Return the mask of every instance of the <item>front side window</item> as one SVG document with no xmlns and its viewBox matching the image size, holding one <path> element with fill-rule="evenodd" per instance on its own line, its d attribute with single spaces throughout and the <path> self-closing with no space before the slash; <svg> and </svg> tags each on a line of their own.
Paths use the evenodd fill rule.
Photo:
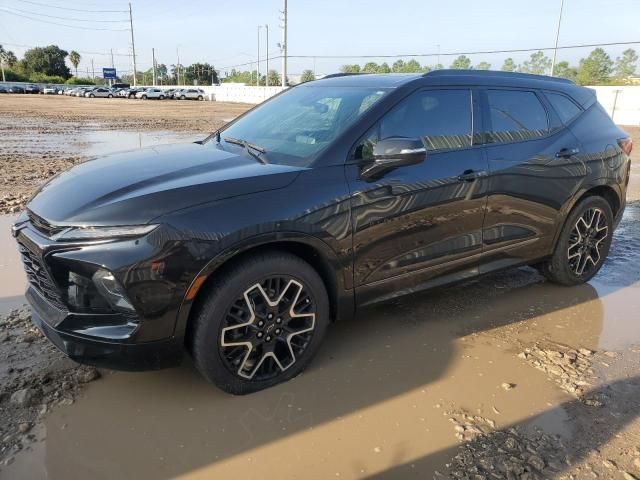
<svg viewBox="0 0 640 480">
<path fill-rule="evenodd" d="M 500 90 L 487 90 L 487 99 L 490 125 L 485 134 L 485 142 L 490 143 L 503 143 L 528 140 L 542 137 L 549 132 L 548 118 L 545 109 L 534 92 L 526 91 Z"/>
<path fill-rule="evenodd" d="M 274 163 L 301 166 L 309 166 L 313 156 L 331 143 L 349 126 L 384 96 L 389 90 L 376 88 L 312 86 L 297 86 L 258 107 L 244 116 L 224 130 L 221 135 L 223 148 L 234 149 L 239 147 L 224 141 L 227 138 L 240 139 L 262 147 L 269 162 Z"/>
<path fill-rule="evenodd" d="M 549 92 L 545 92 L 546 97 L 558 115 L 563 124 L 567 124 L 577 116 L 580 114 L 581 110 L 574 102 L 564 95 Z"/>
<path fill-rule="evenodd" d="M 415 92 L 398 104 L 378 122 L 357 146 L 354 152 L 354 159 L 372 159 L 374 145 L 380 140 L 394 137 L 417 138 L 422 139 L 428 151 L 459 149 L 471 146 L 473 130 L 471 91 L 463 89 L 453 89 L 451 90 L 427 90 Z"/>
</svg>

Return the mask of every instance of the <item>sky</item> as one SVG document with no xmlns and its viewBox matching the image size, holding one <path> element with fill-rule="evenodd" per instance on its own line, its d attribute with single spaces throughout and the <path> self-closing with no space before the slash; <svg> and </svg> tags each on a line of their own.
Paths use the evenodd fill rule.
<svg viewBox="0 0 640 480">
<path fill-rule="evenodd" d="M 447 67 L 456 56 L 445 55 L 450 52 L 471 52 L 508 49 L 553 47 L 561 0 L 450 0 L 437 2 L 430 0 L 288 0 L 288 55 L 307 55 L 315 58 L 290 58 L 288 71 L 297 75 L 307 68 L 322 74 L 335 72 L 345 63 L 387 62 L 391 64 L 403 55 L 441 52 L 440 62 Z M 183 65 L 205 61 L 225 72 L 231 68 L 250 69 L 245 63 L 257 61 L 258 25 L 269 25 L 269 52 L 274 56 L 279 54 L 281 0 L 193 0 L 180 2 L 164 0 L 131 0 L 138 71 L 151 68 L 153 47 L 158 63 L 176 64 L 178 54 Z M 20 56 L 28 47 L 55 44 L 68 51 L 76 49 L 82 56 L 80 71 L 87 71 L 93 59 L 96 72 L 111 65 L 110 48 L 114 53 L 114 62 L 119 74 L 131 71 L 128 3 L 116 0 L 0 0 L 0 43 Z M 565 45 L 640 41 L 640 0 L 566 0 L 559 43 Z M 485 61 L 498 69 L 506 57 L 511 56 L 519 63 L 527 59 L 530 53 L 512 54 L 469 54 L 473 64 Z M 576 63 L 593 48 L 558 51 L 558 59 Z M 260 55 L 263 61 L 266 53 L 265 27 L 260 32 Z M 604 47 L 613 59 L 627 47 Z M 415 58 L 422 64 L 437 64 L 435 56 Z M 357 58 L 363 55 L 399 55 L 393 58 Z M 270 61 L 269 68 L 280 69 L 280 59 Z M 316 58 L 352 54 L 353 58 Z M 45 22 L 53 22 L 82 28 L 73 28 Z M 632 46 L 640 52 L 640 43 Z"/>
</svg>

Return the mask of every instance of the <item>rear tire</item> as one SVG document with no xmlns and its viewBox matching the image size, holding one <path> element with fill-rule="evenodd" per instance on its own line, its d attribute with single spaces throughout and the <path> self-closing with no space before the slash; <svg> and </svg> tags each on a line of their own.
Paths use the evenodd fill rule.
<svg viewBox="0 0 640 480">
<path fill-rule="evenodd" d="M 164 100 L 165 97 L 162 95 L 158 98 L 161 100 Z"/>
<path fill-rule="evenodd" d="M 282 252 L 266 252 L 244 259 L 216 277 L 199 303 L 190 334 L 191 350 L 196 367 L 206 379 L 228 393 L 240 395 L 255 392 L 289 380 L 299 374 L 309 363 L 318 350 L 329 323 L 329 303 L 325 286 L 317 272 L 299 257 Z"/>
<path fill-rule="evenodd" d="M 570 213 L 561 232 L 554 252 L 552 257 L 539 265 L 540 270 L 546 278 L 555 283 L 568 286 L 578 285 L 586 282 L 596 275 L 602 266 L 608 254 L 611 244 L 613 232 L 613 215 L 610 204 L 600 196 L 590 196 L 579 202 Z"/>
<path fill-rule="evenodd" d="M 180 100 L 185 100 L 186 98 L 183 94 L 180 98 Z"/>
</svg>

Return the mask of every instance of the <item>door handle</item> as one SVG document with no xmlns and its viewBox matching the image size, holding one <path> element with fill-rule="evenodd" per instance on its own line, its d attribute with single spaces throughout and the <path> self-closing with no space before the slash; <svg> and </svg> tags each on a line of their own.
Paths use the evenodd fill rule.
<svg viewBox="0 0 640 480">
<path fill-rule="evenodd" d="M 557 157 L 555 158 L 569 158 L 579 153 L 580 152 L 579 148 L 575 147 L 573 148 L 564 148 L 557 152 L 555 156 Z"/>
<path fill-rule="evenodd" d="M 479 178 L 485 177 L 489 174 L 485 171 L 464 170 L 464 172 L 457 177 L 459 181 L 470 182 L 475 180 Z"/>
</svg>

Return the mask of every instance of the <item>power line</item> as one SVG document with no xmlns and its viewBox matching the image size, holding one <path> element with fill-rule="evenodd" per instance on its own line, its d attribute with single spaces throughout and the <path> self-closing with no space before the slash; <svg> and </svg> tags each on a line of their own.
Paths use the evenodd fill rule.
<svg viewBox="0 0 640 480">
<path fill-rule="evenodd" d="M 32 45 L 19 44 L 4 42 L 0 42 L 1 45 L 14 47 L 25 48 L 38 48 L 38 46 Z M 107 52 L 99 52 L 89 51 L 75 50 L 79 53 L 89 55 L 94 55 L 111 56 L 111 53 Z M 132 55 L 128 53 L 126 54 L 118 53 L 113 53 L 114 56 L 130 57 Z"/>
<path fill-rule="evenodd" d="M 59 19 L 67 21 L 90 22 L 97 23 L 124 23 L 129 20 L 100 20 L 84 19 L 67 17 L 63 17 L 44 14 L 36 12 L 21 10 L 22 9 L 13 8 L 14 11 L 26 14 L 39 16 L 56 19 Z"/>
<path fill-rule="evenodd" d="M 94 27 L 84 27 L 76 25 L 70 25 L 41 19 L 13 12 L 9 10 L 4 9 L 0 9 L 0 11 L 13 15 L 35 21 L 43 23 L 51 24 L 75 29 L 95 31 L 114 31 L 119 32 L 123 31 L 127 31 L 130 29 L 114 29 Z"/>
<path fill-rule="evenodd" d="M 50 8 L 56 8 L 62 10 L 81 12 L 90 13 L 128 13 L 124 10 L 96 10 L 78 9 L 53 5 L 42 3 L 37 2 L 29 0 L 16 0 L 16 1 L 29 4 Z"/>
</svg>

